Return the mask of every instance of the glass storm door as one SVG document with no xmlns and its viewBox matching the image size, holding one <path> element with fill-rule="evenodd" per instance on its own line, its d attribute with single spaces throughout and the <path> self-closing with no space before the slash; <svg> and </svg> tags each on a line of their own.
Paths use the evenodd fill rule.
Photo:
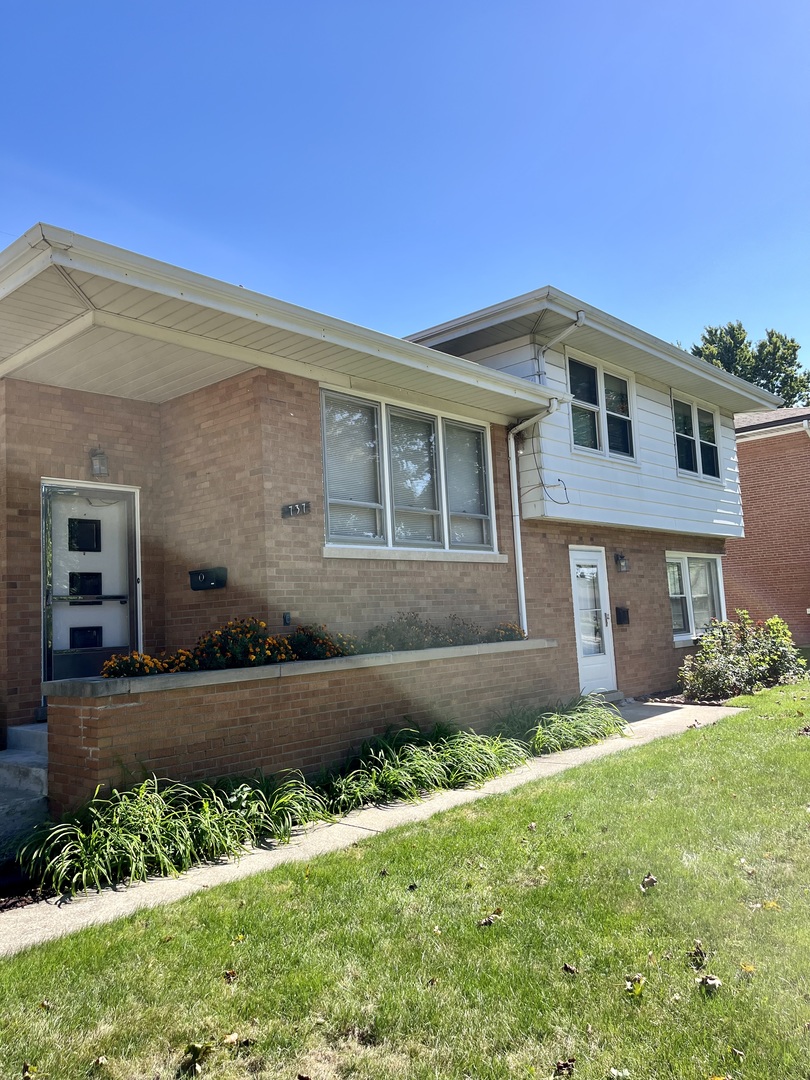
<svg viewBox="0 0 810 1080">
<path fill-rule="evenodd" d="M 616 690 L 616 678 L 604 549 L 571 547 L 570 558 L 580 688 L 584 693 Z"/>
<path fill-rule="evenodd" d="M 66 485 L 43 485 L 43 583 L 44 679 L 51 680 L 97 676 L 105 659 L 116 653 L 138 648 L 136 505 L 136 492 L 96 487 L 74 487 Z"/>
</svg>

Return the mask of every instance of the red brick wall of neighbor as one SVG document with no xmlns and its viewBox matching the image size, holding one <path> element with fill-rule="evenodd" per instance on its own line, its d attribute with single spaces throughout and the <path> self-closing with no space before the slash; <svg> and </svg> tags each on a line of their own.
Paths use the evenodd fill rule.
<svg viewBox="0 0 810 1080">
<path fill-rule="evenodd" d="M 810 644 L 810 616 L 806 613 L 810 603 L 810 439 L 802 432 L 737 443 L 744 516 L 745 539 L 728 541 L 724 575 L 728 610 L 745 607 L 756 620 L 778 615 L 787 621 L 798 644 Z"/>
<path fill-rule="evenodd" d="M 101 445 L 109 455 L 110 483 L 141 487 L 141 545 L 144 582 L 162 581 L 160 525 L 161 509 L 157 494 L 160 475 L 158 406 L 39 385 L 18 380 L 2 380 L 4 424 L 4 482 L 0 501 L 5 522 L 6 546 L 3 579 L 5 647 L 2 674 L 2 706 L 7 722 L 29 722 L 41 699 L 41 477 L 88 481 L 91 448 Z M 162 638 L 163 607 L 159 589 L 144 588 L 144 624 L 149 648 Z"/>
<path fill-rule="evenodd" d="M 153 771 L 159 775 L 186 779 L 246 773 L 262 767 L 267 773 L 297 767 L 309 774 L 343 760 L 349 747 L 404 721 L 423 725 L 450 718 L 466 726 L 484 723 L 505 703 L 547 701 L 567 693 L 553 648 L 431 660 L 428 653 L 417 663 L 394 664 L 237 683 L 99 698 L 52 697 L 49 701 L 49 794 L 52 812 L 58 813 L 90 796 L 98 785 L 130 785 Z"/>
</svg>

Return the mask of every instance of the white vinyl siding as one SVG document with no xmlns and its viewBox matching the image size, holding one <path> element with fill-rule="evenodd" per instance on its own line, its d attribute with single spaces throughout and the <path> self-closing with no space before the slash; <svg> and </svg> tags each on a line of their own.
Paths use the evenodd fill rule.
<svg viewBox="0 0 810 1080">
<path fill-rule="evenodd" d="M 429 413 L 402 408 L 395 405 L 323 391 L 323 423 L 327 542 L 445 551 L 494 551 L 494 532 L 487 430 L 483 427 Z"/>
<path fill-rule="evenodd" d="M 721 561 L 719 556 L 669 552 L 666 556 L 666 569 L 672 619 L 673 636 L 676 642 L 690 642 L 700 635 L 713 619 L 723 619 L 725 615 L 723 597 Z"/>
</svg>

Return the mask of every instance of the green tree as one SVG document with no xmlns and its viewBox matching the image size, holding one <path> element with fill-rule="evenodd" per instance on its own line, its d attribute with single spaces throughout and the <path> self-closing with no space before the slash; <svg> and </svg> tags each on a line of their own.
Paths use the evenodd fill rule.
<svg viewBox="0 0 810 1080">
<path fill-rule="evenodd" d="M 691 351 L 693 355 L 744 379 L 783 398 L 785 407 L 810 404 L 810 372 L 803 370 L 798 358 L 800 346 L 795 340 L 772 329 L 767 330 L 765 337 L 753 345 L 740 320 L 723 326 L 709 326 L 704 329 L 700 344 L 693 345 Z"/>
</svg>

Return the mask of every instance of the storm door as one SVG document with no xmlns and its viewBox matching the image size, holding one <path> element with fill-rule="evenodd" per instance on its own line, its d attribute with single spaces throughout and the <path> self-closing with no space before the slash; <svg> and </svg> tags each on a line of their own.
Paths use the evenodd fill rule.
<svg viewBox="0 0 810 1080">
<path fill-rule="evenodd" d="M 44 483 L 42 491 L 43 531 L 43 671 L 46 681 L 97 676 L 104 661 L 113 654 L 139 649 L 137 491 L 126 489 Z"/>
<path fill-rule="evenodd" d="M 580 687 L 584 693 L 616 690 L 616 676 L 604 549 L 570 547 L 570 559 Z"/>
</svg>

